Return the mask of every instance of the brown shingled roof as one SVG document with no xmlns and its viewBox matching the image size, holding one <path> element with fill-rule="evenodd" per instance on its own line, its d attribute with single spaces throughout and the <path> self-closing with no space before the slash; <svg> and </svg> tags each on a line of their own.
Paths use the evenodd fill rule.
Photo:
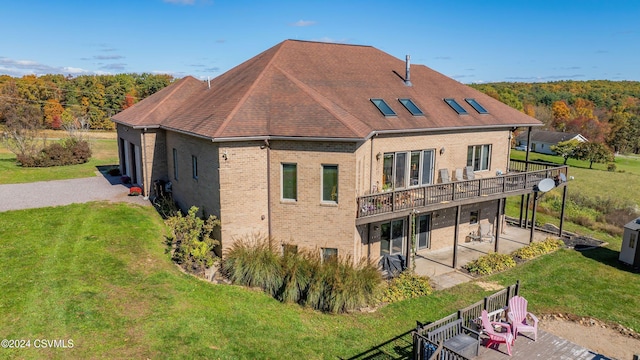
<svg viewBox="0 0 640 360">
<path fill-rule="evenodd" d="M 153 124 L 210 138 L 236 138 L 270 136 L 278 137 L 365 138 L 375 131 L 403 131 L 449 129 L 463 127 L 497 127 L 540 126 L 540 122 L 480 92 L 421 65 L 411 65 L 411 87 L 404 84 L 405 62 L 370 46 L 365 46 L 286 40 L 212 80 L 210 90 L 204 83 L 190 77 L 181 80 L 113 117 L 115 121 L 136 126 Z M 386 117 L 371 103 L 370 98 L 383 98 L 392 108 L 398 116 Z M 398 98 L 410 98 L 424 112 L 424 116 L 413 116 L 399 103 Z M 444 102 L 442 98 L 454 98 L 468 111 L 468 115 L 459 115 Z M 466 102 L 464 98 L 475 98 L 489 113 L 480 115 Z"/>
</svg>

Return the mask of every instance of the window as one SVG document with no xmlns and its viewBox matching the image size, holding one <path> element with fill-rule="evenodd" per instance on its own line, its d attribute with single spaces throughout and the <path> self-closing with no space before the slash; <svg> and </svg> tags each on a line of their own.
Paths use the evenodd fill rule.
<svg viewBox="0 0 640 360">
<path fill-rule="evenodd" d="M 173 171 L 174 179 L 177 180 L 178 180 L 178 154 L 177 149 L 174 148 L 173 151 Z"/>
<path fill-rule="evenodd" d="M 398 99 L 401 103 L 412 115 L 417 116 L 424 116 L 424 114 L 411 99 Z"/>
<path fill-rule="evenodd" d="M 289 244 L 282 244 L 282 251 L 284 256 L 293 255 L 297 254 L 298 250 L 298 246 L 297 245 Z"/>
<path fill-rule="evenodd" d="M 378 109 L 384 116 L 396 116 L 396 114 L 386 102 L 382 99 L 376 99 L 372 98 L 371 101 Z"/>
<path fill-rule="evenodd" d="M 198 179 L 198 162 L 197 157 L 192 155 L 192 175 L 193 179 Z"/>
<path fill-rule="evenodd" d="M 474 171 L 488 170 L 490 166 L 491 145 L 476 145 L 468 147 L 467 166 L 471 166 Z"/>
<path fill-rule="evenodd" d="M 487 114 L 488 112 L 485 108 L 478 103 L 475 99 L 470 98 L 466 98 L 465 101 L 470 105 L 480 114 Z"/>
<path fill-rule="evenodd" d="M 387 153 L 384 154 L 383 167 L 383 190 L 398 188 L 399 189 L 414 186 L 427 185 L 432 183 L 433 175 L 433 162 L 434 150 L 416 150 L 418 151 Z"/>
<path fill-rule="evenodd" d="M 430 226 L 431 218 L 430 214 L 424 214 L 426 215 L 421 215 L 416 218 L 416 234 L 418 246 L 418 249 L 430 248 Z"/>
<path fill-rule="evenodd" d="M 476 224 L 478 223 L 479 215 L 479 211 L 477 210 L 470 212 L 470 224 Z"/>
<path fill-rule="evenodd" d="M 445 98 L 444 101 L 453 109 L 459 114 L 462 115 L 468 114 L 468 113 L 455 99 L 449 98 Z"/>
<path fill-rule="evenodd" d="M 283 163 L 282 166 L 282 199 L 287 200 L 297 200 L 297 164 L 291 164 Z"/>
<path fill-rule="evenodd" d="M 322 201 L 329 202 L 338 202 L 338 165 L 322 165 Z"/>
<path fill-rule="evenodd" d="M 631 234 L 630 232 L 629 244 L 629 248 L 635 248 L 637 240 L 637 233 L 632 232 Z"/>
<path fill-rule="evenodd" d="M 381 236 L 380 255 L 385 255 L 402 254 L 403 250 L 404 236 L 404 219 L 400 219 L 380 224 Z"/>
<path fill-rule="evenodd" d="M 322 254 L 322 258 L 323 262 L 334 260 L 337 260 L 338 254 L 338 250 L 335 248 L 321 248 Z"/>
</svg>

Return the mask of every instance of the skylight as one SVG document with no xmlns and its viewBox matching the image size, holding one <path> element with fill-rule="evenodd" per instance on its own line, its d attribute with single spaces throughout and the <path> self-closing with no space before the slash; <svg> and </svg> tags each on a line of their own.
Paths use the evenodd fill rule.
<svg viewBox="0 0 640 360">
<path fill-rule="evenodd" d="M 412 115 L 417 116 L 424 116 L 424 114 L 411 99 L 405 98 L 400 98 L 402 99 L 398 99 L 402 104 Z"/>
<path fill-rule="evenodd" d="M 478 113 L 483 114 L 487 114 L 488 112 L 485 108 L 478 103 L 475 99 L 470 98 L 466 98 L 465 101 L 475 109 Z"/>
<path fill-rule="evenodd" d="M 372 98 L 371 101 L 378 109 L 384 116 L 396 116 L 396 114 L 386 102 L 382 99 L 376 99 Z"/>
<path fill-rule="evenodd" d="M 455 99 L 449 98 L 445 98 L 444 101 L 453 109 L 459 114 L 463 115 L 468 113 Z"/>
</svg>

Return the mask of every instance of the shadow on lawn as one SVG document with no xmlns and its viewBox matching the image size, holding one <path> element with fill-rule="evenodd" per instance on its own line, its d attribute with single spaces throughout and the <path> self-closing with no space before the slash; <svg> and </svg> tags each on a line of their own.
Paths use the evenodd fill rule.
<svg viewBox="0 0 640 360">
<path fill-rule="evenodd" d="M 359 360 L 404 359 L 410 359 L 413 354 L 413 329 L 404 333 L 382 343 L 373 347 L 366 351 L 348 358 L 340 358 L 344 360 Z"/>
<path fill-rule="evenodd" d="M 597 261 L 601 263 L 612 267 L 621 270 L 633 273 L 640 273 L 640 269 L 625 264 L 619 261 L 620 252 L 612 250 L 608 248 L 602 247 L 595 248 L 582 250 L 577 249 L 582 255 L 586 257 Z"/>
</svg>

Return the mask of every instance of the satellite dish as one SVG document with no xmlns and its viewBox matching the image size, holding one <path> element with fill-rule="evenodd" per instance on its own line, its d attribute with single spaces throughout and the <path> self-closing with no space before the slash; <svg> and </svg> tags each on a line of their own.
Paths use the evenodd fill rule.
<svg viewBox="0 0 640 360">
<path fill-rule="evenodd" d="M 546 192 L 554 188 L 555 186 L 555 182 L 553 179 L 549 178 L 545 178 L 538 183 L 537 187 L 539 192 Z"/>
</svg>

